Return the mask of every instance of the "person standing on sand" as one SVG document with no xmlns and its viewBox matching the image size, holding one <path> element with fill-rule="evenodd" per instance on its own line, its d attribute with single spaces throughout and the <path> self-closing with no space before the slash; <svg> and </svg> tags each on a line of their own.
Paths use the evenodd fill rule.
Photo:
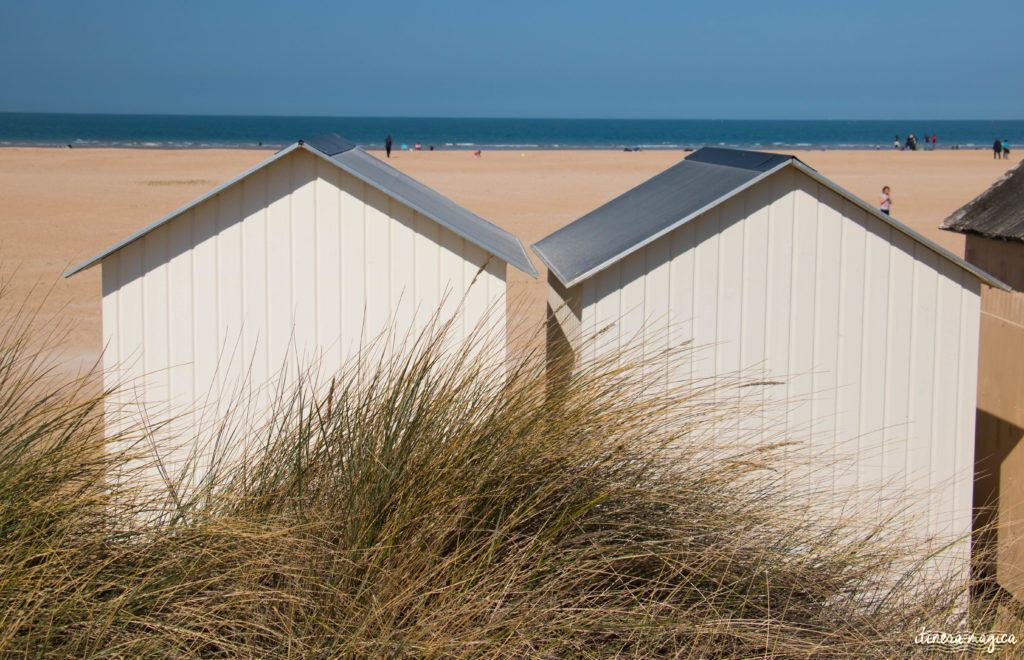
<svg viewBox="0 0 1024 660">
<path fill-rule="evenodd" d="M 1001 141 L 997 137 L 993 144 L 993 155 L 994 159 L 998 159 L 1001 157 L 1002 149 L 1002 145 Z"/>
<path fill-rule="evenodd" d="M 390 154 L 392 149 L 392 138 L 389 134 L 385 141 L 385 146 L 386 154 L 387 158 L 390 158 Z"/>
<path fill-rule="evenodd" d="M 1002 157 L 1005 159 L 1009 159 L 1010 153 L 1010 145 L 1008 141 L 1004 139 L 1002 142 Z"/>
<path fill-rule="evenodd" d="M 887 215 L 890 215 L 891 200 L 890 193 L 890 186 L 884 186 L 882 190 L 880 201 L 880 208 L 881 212 Z"/>
</svg>

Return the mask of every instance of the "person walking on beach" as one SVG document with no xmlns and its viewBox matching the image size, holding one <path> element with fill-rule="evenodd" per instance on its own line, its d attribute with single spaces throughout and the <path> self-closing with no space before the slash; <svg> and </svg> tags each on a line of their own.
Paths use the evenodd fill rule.
<svg viewBox="0 0 1024 660">
<path fill-rule="evenodd" d="M 1002 139 L 1002 157 L 1005 159 L 1009 159 L 1010 153 L 1010 145 L 1007 139 Z"/>
<path fill-rule="evenodd" d="M 880 208 L 881 212 L 887 215 L 890 215 L 891 200 L 890 193 L 890 186 L 883 186 L 882 193 L 880 199 Z"/>
<path fill-rule="evenodd" d="M 1001 141 L 997 137 L 993 144 L 993 154 L 994 159 L 998 159 L 1001 157 L 1002 149 L 1002 145 Z"/>
<path fill-rule="evenodd" d="M 898 135 L 894 136 L 893 148 L 899 150 L 900 148 L 900 140 Z"/>
<path fill-rule="evenodd" d="M 387 158 L 390 158 L 390 154 L 392 149 L 392 138 L 389 134 L 385 141 L 385 146 L 386 154 Z"/>
</svg>

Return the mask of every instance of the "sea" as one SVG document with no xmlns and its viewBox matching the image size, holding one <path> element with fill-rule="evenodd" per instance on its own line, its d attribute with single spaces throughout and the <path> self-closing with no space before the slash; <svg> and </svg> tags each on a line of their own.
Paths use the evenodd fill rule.
<svg viewBox="0 0 1024 660">
<path fill-rule="evenodd" d="M 924 147 L 922 136 L 937 135 L 937 149 L 989 149 L 996 138 L 1024 147 L 1024 120 L 849 120 L 567 119 L 367 117 L 324 117 L 0 113 L 0 146 L 107 147 L 191 149 L 196 148 L 280 148 L 301 139 L 334 132 L 366 148 L 383 148 L 386 136 L 392 136 L 395 149 L 412 148 L 451 150 L 610 149 L 694 149 L 704 145 L 772 150 L 835 149 L 892 149 L 895 139 L 904 144 L 909 133 L 917 136 L 919 149 Z"/>
</svg>

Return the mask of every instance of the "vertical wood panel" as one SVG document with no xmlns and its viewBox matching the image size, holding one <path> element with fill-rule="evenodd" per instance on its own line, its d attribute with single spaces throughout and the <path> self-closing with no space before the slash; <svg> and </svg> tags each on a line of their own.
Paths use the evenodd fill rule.
<svg viewBox="0 0 1024 660">
<path fill-rule="evenodd" d="M 950 509 L 951 499 L 954 487 L 957 444 L 956 431 L 959 425 L 959 403 L 957 399 L 957 392 L 960 381 L 959 360 L 962 301 L 961 272 L 943 259 L 939 264 L 939 273 L 937 287 L 937 313 L 935 366 L 933 427 L 931 461 L 932 487 L 946 494 L 950 499 L 943 498 L 942 504 L 938 501 L 931 507 L 930 518 L 935 532 L 948 534 L 952 531 L 953 513 Z"/>
<path fill-rule="evenodd" d="M 907 303 L 913 298 L 914 240 L 899 232 L 893 231 L 891 235 L 889 293 L 887 320 L 885 398 L 882 468 L 882 481 L 890 486 L 889 495 L 896 495 L 900 490 L 910 486 L 907 477 L 908 466 L 907 462 L 908 440 L 911 431 L 910 422 L 910 357 L 912 348 L 912 307 Z"/>
<path fill-rule="evenodd" d="M 339 169 L 317 158 L 316 164 L 315 219 L 317 337 L 318 346 L 322 352 L 324 376 L 329 377 L 338 371 L 342 365 L 341 326 L 341 276 L 343 255 L 340 250 L 341 242 L 341 221 L 340 210 L 341 198 Z"/>
<path fill-rule="evenodd" d="M 290 213 L 292 290 L 293 300 L 293 325 L 291 331 L 299 367 L 304 370 L 319 362 L 317 291 L 318 283 L 317 245 L 318 241 L 316 215 L 316 157 L 299 150 L 292 155 L 293 168 Z"/>
<path fill-rule="evenodd" d="M 620 326 L 620 264 L 616 263 L 596 275 L 595 290 L 596 303 L 595 330 L 595 349 L 598 355 L 604 355 L 616 351 L 620 348 L 621 335 Z"/>
<path fill-rule="evenodd" d="M 440 275 L 439 280 L 442 302 L 439 321 L 445 323 L 454 318 L 460 308 L 466 287 L 464 279 L 463 248 L 463 239 L 446 228 L 440 227 Z M 461 339 L 462 323 L 459 321 L 455 323 L 456 339 Z"/>
<path fill-rule="evenodd" d="M 216 387 L 216 378 L 219 354 L 218 335 L 220 324 L 218 305 L 217 222 L 216 197 L 193 208 L 193 244 L 192 255 L 193 277 L 193 343 L 194 381 L 198 403 L 196 412 L 205 424 L 211 423 L 216 413 L 216 403 L 220 394 Z"/>
<path fill-rule="evenodd" d="M 267 334 L 268 350 L 268 365 L 271 377 L 287 374 L 289 378 L 294 374 L 294 360 L 292 336 L 294 313 L 292 270 L 292 229 L 291 214 L 292 158 L 286 158 L 271 165 L 267 171 L 267 287 L 266 291 L 268 316 Z"/>
<path fill-rule="evenodd" d="M 244 308 L 243 261 L 244 247 L 242 229 L 243 207 L 243 188 L 237 185 L 224 190 L 218 197 L 217 281 L 220 323 L 218 329 L 218 351 L 220 355 L 219 389 L 223 394 L 219 402 L 219 413 L 226 413 L 232 402 L 225 400 L 236 397 L 245 375 L 244 371 L 249 356 L 243 345 Z"/>
<path fill-rule="evenodd" d="M 669 326 L 668 334 L 670 346 L 674 349 L 686 343 L 693 344 L 695 334 L 694 311 L 695 287 L 695 256 L 696 252 L 694 223 L 688 223 L 669 234 L 671 263 L 669 267 L 670 291 L 669 306 L 670 314 L 667 319 Z M 692 359 L 678 359 L 669 372 L 669 386 L 692 382 Z"/>
<path fill-rule="evenodd" d="M 724 202 L 719 208 L 717 319 L 716 326 L 714 375 L 718 378 L 734 377 L 739 374 L 744 320 L 742 316 L 742 287 L 745 268 L 744 258 L 744 235 L 745 193 Z M 727 441 L 738 439 L 739 421 L 736 411 L 725 414 L 722 424 L 716 424 L 716 433 L 723 436 Z M 714 396 L 721 406 L 738 407 L 740 391 L 730 388 L 717 391 Z"/>
<path fill-rule="evenodd" d="M 839 307 L 839 334 L 837 340 L 837 354 L 836 377 L 839 386 L 837 392 L 835 435 L 844 442 L 842 461 L 859 461 L 861 403 L 861 374 L 865 364 L 863 357 L 864 327 L 867 280 L 865 261 L 868 219 L 862 210 L 847 202 L 843 207 L 847 218 L 843 224 L 839 288 L 837 292 Z M 850 493 L 858 486 L 860 475 L 859 465 L 845 465 L 836 476 L 836 489 L 842 493 Z"/>
<path fill-rule="evenodd" d="M 763 184 L 744 193 L 747 218 L 743 225 L 743 240 L 742 301 L 739 358 L 739 367 L 747 379 L 754 378 L 760 381 L 766 380 L 765 367 L 765 356 L 767 331 L 766 313 L 768 278 L 769 218 L 774 186 Z M 765 431 L 765 386 L 758 386 L 742 389 L 744 409 L 750 411 L 741 415 L 740 423 L 745 437 L 763 438 Z"/>
<path fill-rule="evenodd" d="M 436 313 L 440 304 L 442 292 L 440 280 L 440 250 L 439 237 L 441 226 L 417 212 L 414 217 L 415 227 L 414 245 L 415 257 L 415 284 L 416 300 L 420 308 L 417 313 L 421 323 L 428 323 Z"/>
<path fill-rule="evenodd" d="M 488 308 L 489 336 L 496 338 L 500 343 L 495 357 L 505 364 L 507 360 L 507 347 L 509 339 L 508 334 L 509 330 L 507 320 L 506 274 L 507 266 L 505 261 L 493 255 L 488 262 L 485 275 L 488 283 L 487 287 L 489 304 Z"/>
<path fill-rule="evenodd" d="M 742 343 L 740 347 L 740 368 L 744 370 L 756 369 L 763 370 L 765 355 L 767 331 L 766 302 L 769 277 L 768 266 L 770 204 L 775 190 L 772 185 L 757 186 L 746 193 L 746 208 L 749 215 L 744 224 L 743 249 L 742 302 Z"/>
<path fill-rule="evenodd" d="M 642 329 L 644 336 L 642 340 L 643 346 L 653 354 L 659 354 L 669 349 L 673 320 L 671 300 L 672 289 L 670 277 L 670 270 L 672 237 L 669 235 L 645 247 L 646 274 L 643 276 L 644 286 L 642 305 L 643 310 Z M 649 373 L 649 378 L 662 380 L 667 386 L 669 375 L 667 367 L 654 374 L 645 363 L 645 374 Z"/>
<path fill-rule="evenodd" d="M 415 255 L 414 214 L 412 209 L 398 202 L 394 202 L 390 205 L 392 210 L 390 248 L 390 308 L 398 339 L 412 333 L 414 328 L 415 301 L 416 289 L 415 283 L 416 275 Z M 410 341 L 414 340 L 415 336 L 409 336 Z"/>
<path fill-rule="evenodd" d="M 123 417 L 121 411 L 122 397 L 118 387 L 121 383 L 119 320 L 120 316 L 118 302 L 120 291 L 119 264 L 119 253 L 115 252 L 103 259 L 101 267 L 102 293 L 102 327 L 103 347 L 102 360 L 104 388 L 113 392 L 105 403 L 104 419 L 107 435 L 118 434 L 122 428 Z"/>
<path fill-rule="evenodd" d="M 169 394 L 169 320 L 168 237 L 167 227 L 163 226 L 148 234 L 140 240 L 143 254 L 143 294 L 145 302 L 144 335 L 145 373 L 145 385 L 147 405 L 153 415 L 160 419 L 166 419 L 168 415 L 167 405 Z"/>
<path fill-rule="evenodd" d="M 390 198 L 371 186 L 365 186 L 365 235 L 364 246 L 366 258 L 365 307 L 365 320 L 366 336 L 369 341 L 378 340 L 387 327 L 392 306 L 391 294 L 390 259 L 390 222 L 388 217 Z"/>
<path fill-rule="evenodd" d="M 592 360 L 596 359 L 597 302 L 598 302 L 597 285 L 598 276 L 594 276 L 575 286 L 580 287 L 581 303 L 580 330 L 579 336 L 580 346 L 576 354 L 586 360 Z"/>
<path fill-rule="evenodd" d="M 486 315 L 489 303 L 488 296 L 486 271 L 480 272 L 489 256 L 485 251 L 468 241 L 463 241 L 463 276 L 466 288 L 464 294 L 464 305 L 462 314 L 463 336 L 468 338 L 471 333 L 478 330 L 478 326 Z M 481 342 L 475 341 L 469 348 L 472 353 L 484 348 Z"/>
<path fill-rule="evenodd" d="M 954 514 L 953 531 L 966 536 L 971 528 L 971 509 L 973 493 L 973 476 L 975 465 L 975 429 L 978 383 L 977 357 L 979 353 L 980 323 L 980 282 L 972 276 L 961 273 L 964 288 L 961 293 L 961 319 L 959 352 L 958 423 L 955 435 L 956 455 L 953 470 L 956 477 L 953 510 Z"/>
<path fill-rule="evenodd" d="M 787 431 L 791 440 L 806 441 L 811 430 L 811 408 L 813 388 L 813 360 L 815 305 L 815 273 L 817 242 L 817 200 L 814 194 L 816 186 L 802 175 L 797 175 L 794 182 L 792 263 L 790 289 L 789 377 Z"/>
<path fill-rule="evenodd" d="M 618 299 L 619 305 L 619 348 L 631 351 L 638 351 L 637 356 L 642 356 L 645 348 L 642 343 L 644 327 L 646 250 L 638 250 L 622 260 L 619 265 L 620 282 Z"/>
<path fill-rule="evenodd" d="M 145 300 L 143 288 L 142 270 L 143 256 L 141 243 L 137 240 L 121 249 L 118 262 L 120 287 L 119 304 L 119 321 L 118 330 L 120 338 L 122 371 L 132 401 L 141 400 L 145 384 L 142 378 L 146 370 L 144 346 L 144 336 Z"/>
<path fill-rule="evenodd" d="M 341 300 L 342 356 L 352 356 L 357 354 L 364 336 L 366 297 L 366 275 L 367 271 L 365 241 L 366 210 L 363 195 L 367 186 L 353 176 L 345 174 L 340 178 L 343 192 L 341 200 Z"/>
<path fill-rule="evenodd" d="M 936 434 L 933 424 L 933 390 L 935 383 L 935 368 L 937 321 L 936 297 L 938 288 L 936 270 L 939 258 L 934 252 L 919 244 L 915 244 L 914 293 L 911 303 L 913 308 L 912 327 L 911 380 L 910 384 L 911 400 L 910 406 L 913 423 L 911 431 L 908 458 L 913 480 L 924 492 L 930 491 L 931 451 Z"/>
<path fill-rule="evenodd" d="M 187 212 L 169 224 L 169 251 L 172 256 L 169 265 L 170 297 L 170 394 L 171 412 L 176 418 L 175 430 L 183 433 L 194 427 L 192 403 L 196 400 L 193 373 L 194 366 L 193 315 L 192 227 L 192 212 Z"/>
<path fill-rule="evenodd" d="M 266 170 L 259 170 L 241 182 L 242 188 L 241 192 L 243 208 L 242 233 L 243 246 L 241 296 L 245 315 L 243 319 L 243 350 L 240 357 L 254 384 L 260 384 L 266 381 L 270 374 L 267 333 L 269 315 L 268 304 L 267 259 L 268 255 L 266 205 L 267 191 Z"/>
<path fill-rule="evenodd" d="M 866 237 L 864 311 L 863 323 L 862 364 L 860 378 L 860 454 L 861 476 L 858 483 L 863 487 L 879 483 L 882 471 L 882 457 L 885 419 L 887 335 L 889 322 L 888 313 L 890 293 L 891 229 L 881 221 L 871 218 Z"/>
<path fill-rule="evenodd" d="M 712 378 L 716 375 L 716 353 L 719 349 L 716 343 L 717 334 L 719 275 L 719 213 L 717 209 L 713 209 L 694 220 L 694 239 L 696 243 L 693 286 L 694 290 L 694 333 L 697 352 L 694 362 L 692 374 L 695 379 Z"/>
<path fill-rule="evenodd" d="M 744 195 L 738 195 L 721 205 L 719 214 L 717 318 L 715 371 L 717 375 L 731 375 L 739 372 L 742 328 L 742 287 L 745 265 L 743 261 L 744 251 Z"/>
<path fill-rule="evenodd" d="M 817 220 L 818 224 L 814 292 L 814 316 L 812 400 L 811 414 L 812 444 L 822 457 L 832 461 L 833 489 L 837 472 L 856 467 L 838 462 L 840 448 L 836 446 L 835 427 L 836 398 L 839 384 L 836 376 L 837 340 L 839 332 L 839 302 L 837 293 L 839 288 L 842 228 L 842 219 L 837 209 L 842 207 L 840 198 L 822 186 L 818 186 Z"/>
<path fill-rule="evenodd" d="M 767 412 L 784 433 L 789 433 L 786 423 L 786 400 L 790 398 L 791 382 L 789 364 L 793 254 L 794 183 L 796 174 L 788 168 L 773 176 L 764 183 L 771 188 L 774 200 L 769 209 L 767 249 L 767 264 L 765 328 L 765 366 L 769 379 L 784 383 L 770 389 L 767 393 L 771 398 Z M 788 474 L 784 479 L 789 480 Z"/>
</svg>

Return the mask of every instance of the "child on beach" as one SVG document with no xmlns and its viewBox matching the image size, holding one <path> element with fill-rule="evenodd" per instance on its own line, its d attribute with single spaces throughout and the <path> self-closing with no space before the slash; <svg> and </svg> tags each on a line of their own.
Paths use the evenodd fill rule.
<svg viewBox="0 0 1024 660">
<path fill-rule="evenodd" d="M 890 186 L 884 186 L 882 190 L 880 201 L 880 208 L 881 212 L 887 215 L 890 215 L 891 200 L 890 193 Z"/>
</svg>

